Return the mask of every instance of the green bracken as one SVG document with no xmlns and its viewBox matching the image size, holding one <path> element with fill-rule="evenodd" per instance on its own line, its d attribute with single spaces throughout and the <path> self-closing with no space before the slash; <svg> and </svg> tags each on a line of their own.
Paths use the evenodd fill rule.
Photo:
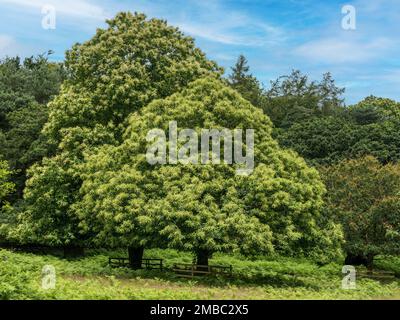
<svg viewBox="0 0 400 320">
<path fill-rule="evenodd" d="M 49 255 L 38 255 L 0 250 L 0 299 L 172 299 L 337 299 L 394 299 L 400 297 L 399 282 L 396 278 L 382 282 L 369 279 L 357 279 L 357 288 L 353 290 L 346 290 L 341 287 L 342 276 L 341 271 L 342 265 L 338 262 L 320 267 L 310 261 L 303 259 L 276 257 L 262 257 L 249 261 L 238 256 L 217 255 L 211 260 L 211 264 L 232 264 L 234 273 L 232 278 L 217 277 L 189 280 L 177 278 L 171 271 L 149 271 L 141 270 L 135 271 L 123 268 L 113 269 L 108 266 L 108 256 L 122 254 L 122 251 L 108 252 L 104 250 L 90 251 L 87 256 L 78 260 L 65 260 Z M 146 251 L 149 257 L 157 256 L 165 259 L 167 269 L 176 262 L 189 262 L 192 256 L 188 253 L 157 249 Z M 41 288 L 42 278 L 42 268 L 46 265 L 54 265 L 56 272 L 56 284 L 54 289 L 45 289 Z M 400 258 L 389 257 L 380 268 L 387 270 L 400 267 Z M 366 271 L 362 267 L 358 271 Z"/>
</svg>

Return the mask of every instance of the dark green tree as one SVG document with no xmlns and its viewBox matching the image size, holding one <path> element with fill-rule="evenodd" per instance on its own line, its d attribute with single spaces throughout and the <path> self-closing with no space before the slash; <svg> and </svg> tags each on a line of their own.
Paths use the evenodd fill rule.
<svg viewBox="0 0 400 320">
<path fill-rule="evenodd" d="M 368 156 L 359 159 L 345 160 L 334 166 L 321 168 L 320 171 L 328 189 L 326 198 L 329 214 L 342 224 L 345 234 L 346 241 L 344 248 L 347 254 L 346 264 L 364 264 L 371 269 L 374 257 L 379 254 L 399 254 L 400 248 L 400 169 L 398 164 L 381 165 L 374 157 Z"/>
<path fill-rule="evenodd" d="M 295 150 L 312 164 L 333 164 L 345 159 L 356 158 L 366 155 L 373 155 L 383 163 L 396 162 L 400 160 L 400 118 L 397 113 L 400 108 L 396 102 L 386 99 L 367 98 L 359 104 L 349 107 L 343 114 L 339 115 L 321 118 L 317 117 L 296 124 L 281 133 L 278 137 L 280 142 L 283 146 L 291 148 Z"/>
<path fill-rule="evenodd" d="M 47 120 L 48 114 L 47 104 L 58 92 L 60 86 L 66 75 L 62 64 L 48 61 L 49 54 L 27 58 L 22 61 L 18 58 L 7 58 L 0 62 L 0 128 L 3 132 L 3 137 L 0 141 L 0 148 L 4 158 L 8 161 L 13 173 L 12 181 L 16 184 L 15 192 L 11 198 L 12 202 L 22 198 L 22 191 L 24 187 L 26 178 L 26 169 L 45 155 L 52 152 L 46 140 L 41 134 L 42 127 Z"/>
<path fill-rule="evenodd" d="M 355 105 L 349 107 L 348 110 L 349 117 L 358 124 L 363 125 L 381 122 L 383 121 L 400 119 L 400 103 L 390 99 L 385 98 L 381 98 L 373 96 L 369 96 Z"/>
<path fill-rule="evenodd" d="M 323 79 L 319 82 L 313 81 L 309 81 L 308 77 L 295 69 L 290 75 L 280 77 L 271 83 L 271 87 L 266 93 L 267 99 L 264 107 L 264 111 L 271 119 L 276 127 L 286 129 L 295 124 L 317 116 L 326 116 L 341 113 L 343 109 L 343 100 L 341 96 L 344 92 L 344 88 L 338 88 L 329 73 L 323 74 Z"/>
<path fill-rule="evenodd" d="M 237 91 L 246 99 L 256 107 L 262 108 L 265 100 L 264 90 L 258 80 L 249 72 L 250 68 L 247 59 L 242 55 L 240 55 L 237 60 L 235 66 L 231 68 L 231 73 L 228 77 L 228 82 L 231 87 Z"/>
<path fill-rule="evenodd" d="M 279 141 L 282 146 L 295 150 L 311 164 L 316 165 L 321 165 L 332 164 L 340 161 L 345 158 L 351 157 L 351 150 L 355 142 L 357 133 L 356 126 L 351 122 L 341 117 L 332 117 L 316 117 L 294 125 L 288 129 L 282 132 L 279 136 Z"/>
</svg>

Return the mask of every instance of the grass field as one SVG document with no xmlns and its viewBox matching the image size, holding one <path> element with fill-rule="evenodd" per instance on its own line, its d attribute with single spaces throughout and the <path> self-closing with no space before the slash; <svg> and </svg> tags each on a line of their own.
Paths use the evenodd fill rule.
<svg viewBox="0 0 400 320">
<path fill-rule="evenodd" d="M 353 290 L 345 290 L 341 288 L 342 276 L 340 263 L 333 263 L 321 267 L 307 260 L 281 257 L 269 258 L 260 258 L 251 261 L 238 256 L 217 255 L 211 260 L 211 264 L 233 265 L 234 274 L 232 278 L 220 277 L 204 278 L 193 280 L 180 279 L 169 271 L 137 271 L 121 268 L 113 269 L 108 266 L 108 256 L 125 256 L 124 252 L 90 251 L 82 259 L 66 260 L 50 255 L 38 255 L 0 250 L 0 299 L 396 299 L 400 298 L 400 281 L 396 278 L 383 281 L 368 279 L 357 279 L 357 288 Z M 192 262 L 191 254 L 167 250 L 148 250 L 145 255 L 149 257 L 163 258 L 167 268 L 178 262 Z M 56 271 L 56 289 L 42 289 L 42 268 L 46 265 L 53 265 Z M 377 262 L 377 268 L 400 273 L 400 258 L 386 257 Z M 363 271 L 361 267 L 358 271 Z"/>
</svg>

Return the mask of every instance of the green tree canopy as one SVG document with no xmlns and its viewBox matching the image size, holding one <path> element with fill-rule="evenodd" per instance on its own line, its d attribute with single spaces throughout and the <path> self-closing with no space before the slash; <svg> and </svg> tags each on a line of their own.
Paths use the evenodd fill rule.
<svg viewBox="0 0 400 320">
<path fill-rule="evenodd" d="M 391 100 L 369 97 L 355 106 L 351 106 L 342 115 L 321 118 L 317 117 L 295 124 L 278 136 L 281 145 L 294 149 L 311 163 L 323 165 L 336 163 L 344 159 L 356 158 L 367 155 L 372 155 L 384 163 L 400 161 L 400 118 L 398 114 L 400 109 L 399 104 Z"/>
<path fill-rule="evenodd" d="M 44 124 L 47 120 L 48 112 L 47 104 L 53 96 L 57 94 L 61 83 L 66 75 L 62 64 L 48 61 L 48 55 L 40 55 L 35 57 L 26 58 L 21 62 L 19 57 L 3 59 L 0 63 L 0 129 L 3 133 L 3 137 L 0 141 L 1 152 L 13 171 L 12 181 L 16 184 L 16 193 L 12 198 L 13 202 L 21 198 L 26 178 L 26 169 L 45 155 L 51 152 L 50 146 L 46 143 L 46 139 L 40 133 Z"/>
<path fill-rule="evenodd" d="M 375 123 L 389 120 L 400 119 L 400 103 L 390 99 L 385 98 L 381 98 L 373 96 L 369 96 L 355 105 L 348 107 L 348 113 L 350 118 L 358 124 L 362 125 Z"/>
<path fill-rule="evenodd" d="M 381 165 L 374 157 L 368 156 L 359 159 L 345 160 L 334 166 L 321 168 L 321 173 L 328 190 L 326 198 L 329 212 L 343 226 L 346 242 L 344 247 L 348 255 L 348 261 L 351 265 L 355 261 L 349 257 L 361 257 L 368 266 L 372 265 L 373 257 L 379 254 L 398 254 L 400 249 L 400 168 L 398 164 Z"/>
<path fill-rule="evenodd" d="M 292 148 L 305 158 L 310 164 L 317 165 L 331 164 L 339 161 L 349 156 L 350 148 L 354 144 L 355 132 L 355 126 L 350 122 L 342 118 L 336 117 L 328 117 L 322 118 L 316 117 L 306 121 L 295 124 L 290 128 L 283 132 L 279 136 L 279 141 L 281 145 L 287 148 Z"/>
<path fill-rule="evenodd" d="M 104 29 L 98 29 L 95 35 L 88 41 L 82 44 L 75 44 L 71 50 L 67 51 L 65 64 L 70 76 L 60 94 L 50 106 L 50 118 L 46 126 L 46 132 L 59 142 L 67 128 L 80 127 L 92 128 L 98 125 L 108 126 L 108 131 L 112 130 L 117 140 L 125 129 L 126 120 L 128 115 L 146 105 L 154 99 L 166 97 L 182 88 L 190 82 L 199 77 L 211 73 L 223 73 L 221 69 L 212 61 L 208 60 L 203 52 L 195 46 L 193 39 L 185 35 L 177 28 L 168 25 L 166 21 L 157 19 L 147 19 L 144 14 L 121 12 L 113 19 L 107 20 L 108 28 Z"/>
<path fill-rule="evenodd" d="M 7 230 L 9 222 L 14 218 L 8 214 L 9 210 L 9 206 L 7 201 L 9 194 L 13 191 L 15 186 L 14 183 L 10 182 L 11 171 L 10 171 L 8 163 L 4 160 L 0 160 L 0 243 L 6 240 Z"/>
<path fill-rule="evenodd" d="M 13 236 L 25 241 L 33 241 L 56 245 L 82 244 L 85 239 L 77 231 L 76 217 L 71 207 L 79 198 L 79 191 L 82 181 L 80 167 L 83 161 L 83 152 L 91 152 L 103 145 L 118 145 L 122 140 L 122 135 L 127 124 L 128 115 L 138 110 L 156 98 L 162 98 L 170 95 L 198 77 L 208 74 L 215 74 L 219 76 L 222 72 L 214 62 L 208 60 L 202 51 L 195 47 L 193 39 L 184 35 L 177 28 L 167 25 L 166 21 L 155 19 L 148 20 L 144 14 L 119 13 L 115 18 L 107 21 L 108 27 L 104 29 L 98 29 L 93 38 L 82 44 L 76 44 L 66 55 L 65 64 L 69 79 L 63 84 L 60 94 L 49 104 L 50 115 L 44 129 L 45 136 L 57 147 L 54 155 L 33 166 L 29 171 L 30 179 L 27 183 L 24 196 L 25 204 L 24 213 L 20 215 L 20 223 Z"/>
<path fill-rule="evenodd" d="M 313 81 L 309 81 L 308 77 L 296 69 L 289 75 L 280 77 L 271 83 L 271 87 L 266 93 L 267 101 L 264 107 L 264 111 L 271 119 L 277 128 L 288 128 L 293 124 L 298 123 L 316 116 L 326 116 L 341 113 L 343 105 L 343 98 L 341 97 L 345 89 L 337 87 L 330 73 L 323 74 L 323 79 L 319 82 Z"/>
<path fill-rule="evenodd" d="M 308 167 L 302 158 L 290 151 L 280 149 L 278 145 L 271 137 L 272 125 L 268 117 L 233 90 L 214 78 L 205 78 L 194 82 L 186 89 L 167 98 L 154 101 L 130 117 L 130 125 L 126 131 L 124 143 L 118 147 L 108 146 L 101 148 L 97 154 L 88 154 L 85 164 L 84 182 L 81 191 L 83 200 L 74 206 L 82 220 L 81 226 L 86 233 L 90 233 L 97 244 L 120 246 L 165 246 L 192 251 L 197 254 L 198 263 L 207 263 L 207 258 L 211 253 L 219 251 L 237 251 L 247 254 L 269 252 L 275 250 L 292 254 L 309 252 L 321 246 L 327 252 L 336 246 L 341 232 L 331 224 L 319 225 L 319 218 L 324 188 L 317 171 Z M 168 131 L 170 121 L 176 121 L 180 128 L 194 128 L 200 137 L 201 128 L 230 129 L 255 129 L 255 171 L 249 176 L 236 175 L 236 165 L 220 164 L 184 164 L 150 165 L 146 159 L 147 142 L 146 137 L 149 130 L 156 128 Z"/>
<path fill-rule="evenodd" d="M 247 59 L 242 55 L 240 55 L 237 60 L 235 66 L 231 68 L 231 73 L 228 77 L 228 82 L 231 87 L 237 91 L 254 106 L 262 108 L 265 102 L 265 94 L 263 89 L 261 85 L 257 79 L 250 73 L 250 68 Z"/>
<path fill-rule="evenodd" d="M 9 181 L 10 175 L 11 174 L 8 163 L 6 161 L 2 160 L 0 162 L 0 210 L 8 194 L 12 191 L 14 187 L 13 183 Z"/>
</svg>

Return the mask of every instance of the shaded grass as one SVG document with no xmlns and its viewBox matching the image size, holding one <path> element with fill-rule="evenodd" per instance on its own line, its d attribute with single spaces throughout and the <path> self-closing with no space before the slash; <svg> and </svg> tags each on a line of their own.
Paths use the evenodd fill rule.
<svg viewBox="0 0 400 320">
<path fill-rule="evenodd" d="M 108 256 L 126 256 L 125 251 L 119 250 L 111 252 L 104 250 L 92 250 L 82 259 L 65 260 L 52 255 L 38 255 L 0 250 L 0 299 L 373 299 L 387 299 L 400 297 L 400 287 L 397 279 L 383 283 L 370 279 L 357 279 L 357 290 L 342 290 L 341 285 L 342 276 L 341 271 L 342 266 L 338 261 L 322 267 L 305 259 L 278 257 L 260 257 L 250 261 L 242 257 L 219 254 L 214 256 L 210 264 L 233 265 L 233 277 L 216 276 L 191 279 L 181 279 L 171 272 L 163 271 L 130 270 L 125 268 L 109 268 L 108 263 Z M 174 263 L 192 263 L 192 254 L 170 250 L 152 249 L 146 252 L 145 257 L 162 258 L 167 268 L 171 268 Z M 56 289 L 46 290 L 41 288 L 42 267 L 49 264 L 55 267 L 57 275 Z M 392 271 L 400 267 L 400 259 L 395 257 L 385 257 L 379 261 L 379 268 Z"/>
</svg>

